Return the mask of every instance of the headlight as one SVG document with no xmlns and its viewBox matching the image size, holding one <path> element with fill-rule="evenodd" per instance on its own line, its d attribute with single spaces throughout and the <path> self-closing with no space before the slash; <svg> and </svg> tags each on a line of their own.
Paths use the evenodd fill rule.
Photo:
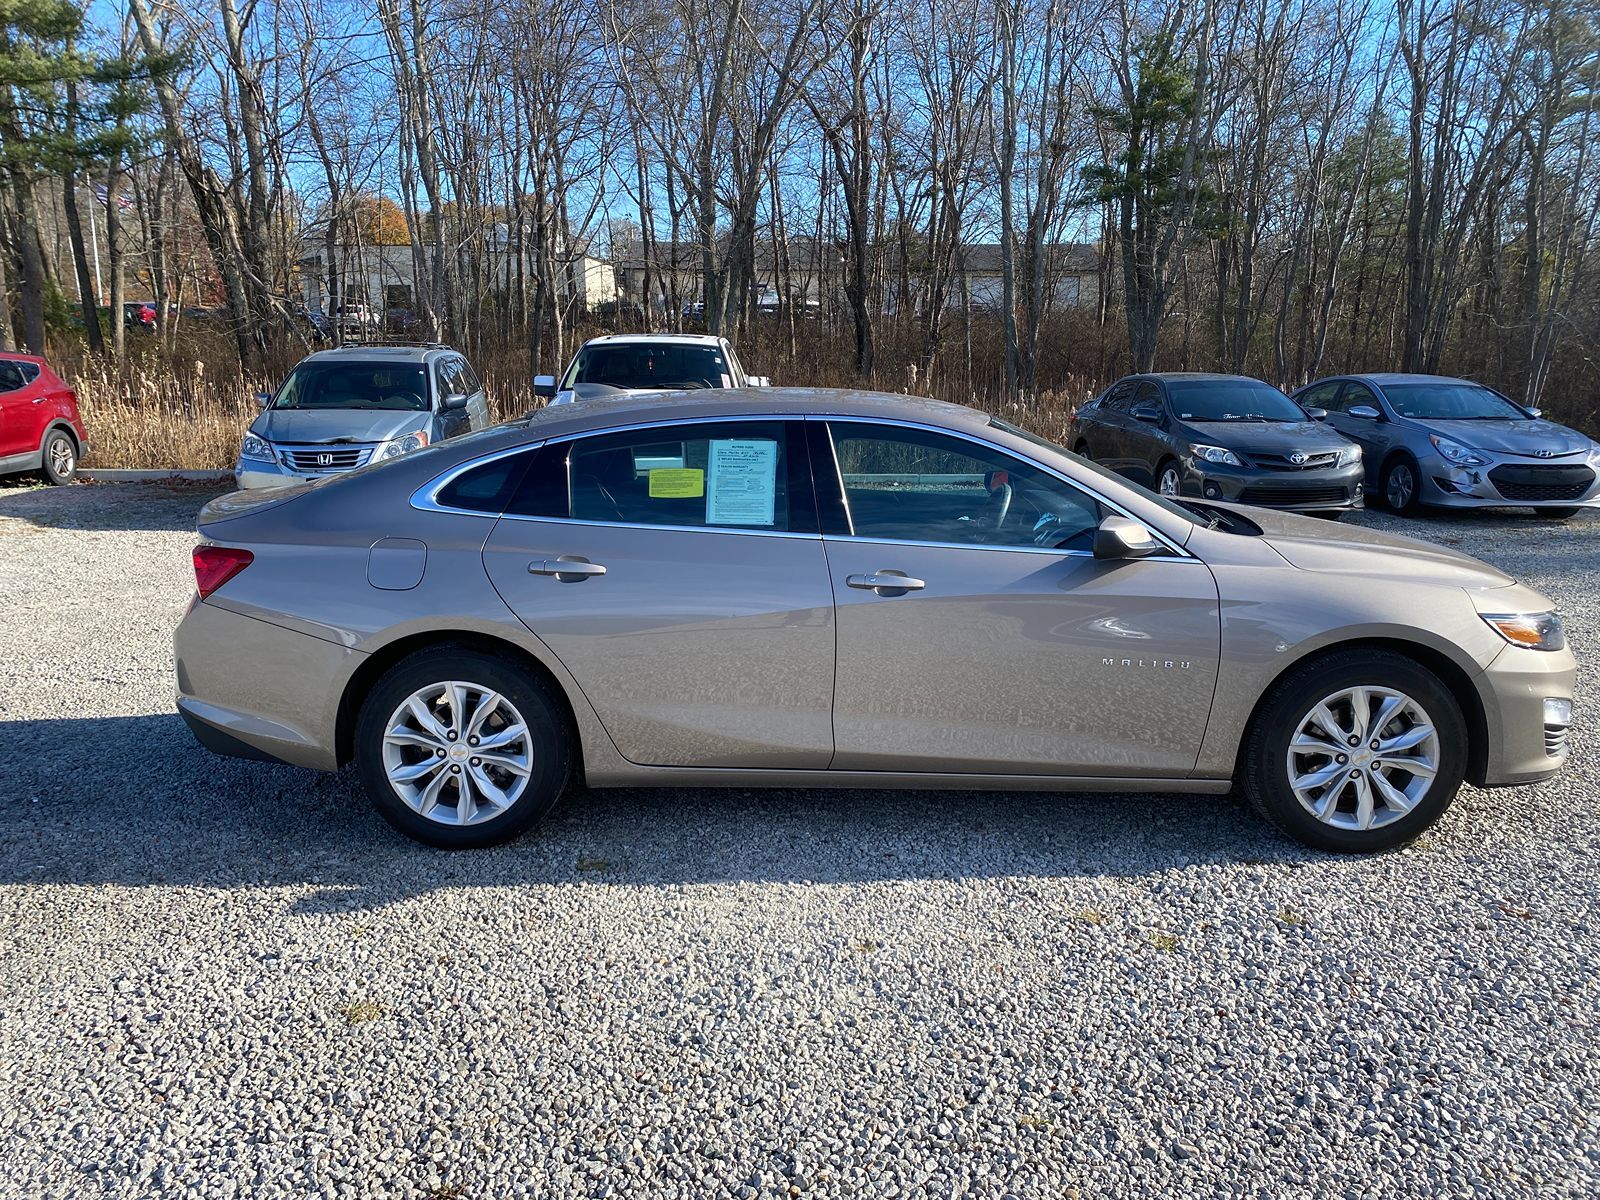
<svg viewBox="0 0 1600 1200">
<path fill-rule="evenodd" d="M 428 434 L 424 431 L 417 431 L 384 443 L 380 448 L 376 456 L 377 461 L 387 460 L 424 447 L 428 445 Z"/>
<path fill-rule="evenodd" d="M 1478 467 L 1488 465 L 1491 460 L 1476 451 L 1457 443 L 1435 435 L 1430 435 L 1430 441 L 1440 455 L 1454 465 L 1462 467 Z"/>
<path fill-rule="evenodd" d="M 1516 646 L 1545 651 L 1562 650 L 1566 644 L 1563 619 L 1558 612 L 1552 610 L 1537 613 L 1495 614 L 1480 614 L 1483 620 L 1493 628 L 1507 641 Z"/>
<path fill-rule="evenodd" d="M 1201 444 L 1195 444 L 1190 447 L 1191 452 L 1195 457 L 1207 462 L 1226 465 L 1239 466 L 1243 465 L 1241 461 L 1231 450 L 1217 446 Z"/>
<path fill-rule="evenodd" d="M 273 461 L 275 456 L 269 443 L 265 440 L 256 435 L 248 433 L 243 436 L 240 454 L 244 458 Z"/>
<path fill-rule="evenodd" d="M 1361 462 L 1363 456 L 1361 447 L 1353 444 L 1343 448 L 1339 451 L 1337 463 L 1338 466 L 1346 466 Z"/>
</svg>

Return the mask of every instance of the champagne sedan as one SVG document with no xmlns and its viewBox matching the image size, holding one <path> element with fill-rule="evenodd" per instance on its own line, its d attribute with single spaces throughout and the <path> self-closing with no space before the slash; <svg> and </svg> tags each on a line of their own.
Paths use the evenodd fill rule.
<svg viewBox="0 0 1600 1200">
<path fill-rule="evenodd" d="M 1158 495 L 993 417 L 951 404 L 858 392 L 796 389 L 602 400 L 557 408 L 312 485 L 223 496 L 200 513 L 196 596 L 175 636 L 179 712 L 212 750 L 329 771 L 354 761 L 377 808 L 397 829 L 439 846 L 498 843 L 537 822 L 580 774 L 592 786 L 821 786 L 1225 793 L 1237 785 L 1260 812 L 1302 843 L 1337 851 L 1377 851 L 1411 841 L 1446 810 L 1464 780 L 1492 788 L 1546 779 L 1565 763 L 1575 665 L 1551 601 L 1487 565 L 1441 547 L 1287 514 Z"/>
</svg>

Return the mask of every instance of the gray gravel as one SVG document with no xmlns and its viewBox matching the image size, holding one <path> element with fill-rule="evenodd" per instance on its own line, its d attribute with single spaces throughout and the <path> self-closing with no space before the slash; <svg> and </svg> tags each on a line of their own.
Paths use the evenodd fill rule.
<svg viewBox="0 0 1600 1200">
<path fill-rule="evenodd" d="M 1579 1196 L 1600 1194 L 1600 1011 L 1594 667 L 1585 666 L 1573 765 L 1559 782 L 1492 794 L 1469 791 L 1421 845 L 1391 856 L 1347 861 L 1303 851 L 1263 829 L 1236 801 L 1222 798 L 783 792 L 594 792 L 572 797 L 545 829 L 498 851 L 451 855 L 402 841 L 367 808 L 352 779 L 215 759 L 196 747 L 172 711 L 169 633 L 189 595 L 192 512 L 207 493 L 171 484 L 0 491 L 0 767 L 6 810 L 0 849 L 0 1196 L 948 1196 L 1253 1195 Z M 1558 527 L 1513 515 L 1407 522 L 1371 514 L 1359 520 L 1441 539 L 1506 567 L 1561 602 L 1585 663 L 1600 662 L 1600 518 Z"/>
</svg>

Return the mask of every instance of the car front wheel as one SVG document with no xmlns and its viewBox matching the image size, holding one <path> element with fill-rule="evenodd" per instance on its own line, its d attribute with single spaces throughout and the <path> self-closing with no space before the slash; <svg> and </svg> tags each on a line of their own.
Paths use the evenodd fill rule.
<svg viewBox="0 0 1600 1200">
<path fill-rule="evenodd" d="M 1169 460 L 1160 469 L 1158 476 L 1158 493 L 1165 497 L 1175 498 L 1181 496 L 1182 488 L 1182 478 L 1180 469 L 1177 463 Z"/>
<path fill-rule="evenodd" d="M 1317 849 L 1350 853 L 1383 851 L 1411 843 L 1447 809 L 1459 789 L 1466 768 L 1467 728 L 1457 701 L 1437 676 L 1408 657 L 1382 650 L 1349 650 L 1322 657 L 1293 669 L 1264 696 L 1242 750 L 1242 788 L 1256 809 L 1294 839 Z"/>
<path fill-rule="evenodd" d="M 1384 470 L 1381 489 L 1386 506 L 1395 513 L 1412 513 L 1418 505 L 1419 482 L 1416 466 L 1409 458 L 1399 457 L 1390 462 Z"/>
<path fill-rule="evenodd" d="M 446 848 L 484 847 L 511 839 L 547 815 L 565 789 L 570 774 L 572 736 L 564 710 L 543 681 L 499 658 L 468 648 L 442 647 L 422 651 L 401 661 L 382 676 L 362 705 L 356 729 L 356 761 L 366 788 L 380 814 L 399 831 L 420 841 Z"/>
</svg>

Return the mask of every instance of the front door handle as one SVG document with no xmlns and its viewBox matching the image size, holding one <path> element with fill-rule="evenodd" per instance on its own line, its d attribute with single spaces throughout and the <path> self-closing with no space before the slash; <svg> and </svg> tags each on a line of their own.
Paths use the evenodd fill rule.
<svg viewBox="0 0 1600 1200">
<path fill-rule="evenodd" d="M 553 560 L 531 561 L 528 567 L 529 573 L 538 575 L 553 576 L 560 582 L 581 582 L 592 577 L 604 576 L 607 572 L 607 568 L 601 564 L 593 563 L 581 556 L 565 555 Z"/>
<path fill-rule="evenodd" d="M 871 590 L 882 596 L 894 597 L 925 588 L 925 581 L 911 577 L 900 571 L 889 569 L 870 574 L 847 575 L 846 582 L 849 587 L 862 590 Z"/>
</svg>

